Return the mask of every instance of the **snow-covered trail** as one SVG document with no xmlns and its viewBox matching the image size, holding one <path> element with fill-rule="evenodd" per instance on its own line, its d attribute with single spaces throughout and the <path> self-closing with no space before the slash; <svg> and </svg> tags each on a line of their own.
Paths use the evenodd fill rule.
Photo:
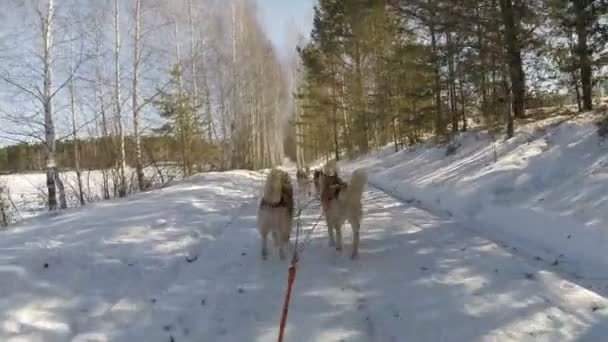
<svg viewBox="0 0 608 342">
<path fill-rule="evenodd" d="M 259 237 L 256 228 L 257 197 L 262 179 L 254 173 L 237 173 L 210 176 L 128 200 L 65 214 L 56 218 L 42 218 L 0 237 L 0 341 L 276 341 L 280 312 L 286 285 L 288 264 L 275 255 L 264 262 L 259 256 Z M 349 260 L 351 230 L 345 226 L 345 250 L 340 254 L 328 247 L 325 224 L 318 225 L 301 257 L 289 315 L 286 341 L 602 341 L 608 332 L 608 303 L 603 297 L 572 283 L 517 255 L 517 251 L 492 243 L 455 222 L 438 217 L 370 186 L 364 194 L 365 213 L 359 260 Z M 318 203 L 313 203 L 301 215 L 304 233 L 319 217 Z"/>
<path fill-rule="evenodd" d="M 340 256 L 326 246 L 325 226 L 315 234 L 315 240 L 303 254 L 289 321 L 289 341 L 451 341 L 500 340 L 523 341 L 601 341 L 608 332 L 608 313 L 605 299 L 517 256 L 512 251 L 476 235 L 464 227 L 397 200 L 377 189 L 371 188 L 363 194 L 366 207 L 360 259 L 354 262 L 347 258 L 348 250 Z M 347 233 L 344 240 L 348 242 L 351 235 Z"/>
</svg>

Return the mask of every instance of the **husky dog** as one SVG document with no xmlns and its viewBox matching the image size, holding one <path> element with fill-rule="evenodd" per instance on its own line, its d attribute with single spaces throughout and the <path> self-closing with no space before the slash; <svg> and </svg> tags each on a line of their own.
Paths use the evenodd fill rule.
<svg viewBox="0 0 608 342">
<path fill-rule="evenodd" d="M 299 169 L 296 172 L 296 178 L 298 186 L 298 189 L 300 193 L 304 193 L 306 196 L 310 196 L 311 194 L 310 188 L 311 184 L 310 175 L 310 171 L 307 167 L 305 170 Z"/>
<path fill-rule="evenodd" d="M 362 217 L 362 205 L 361 201 L 363 189 L 367 181 L 367 173 L 361 169 L 355 170 L 349 183 L 344 182 L 338 175 L 335 163 L 326 165 L 324 170 L 320 175 L 321 204 L 328 228 L 329 240 L 329 246 L 335 246 L 338 251 L 342 250 L 342 234 L 341 229 L 345 221 L 348 221 L 351 226 L 353 233 L 353 241 L 351 259 L 356 258 L 358 254 L 359 238 L 359 234 Z"/>
<path fill-rule="evenodd" d="M 291 180 L 288 174 L 282 170 L 274 169 L 267 176 L 262 199 L 259 206 L 258 215 L 258 228 L 260 232 L 262 240 L 261 254 L 264 261 L 268 256 L 267 240 L 268 234 L 271 233 L 274 244 L 279 250 L 280 259 L 285 259 L 285 249 L 287 248 L 292 228 L 294 209 L 294 198 Z"/>
</svg>

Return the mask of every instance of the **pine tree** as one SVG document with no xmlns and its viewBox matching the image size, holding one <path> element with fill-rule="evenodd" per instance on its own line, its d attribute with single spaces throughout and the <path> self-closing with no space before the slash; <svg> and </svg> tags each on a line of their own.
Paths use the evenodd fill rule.
<svg viewBox="0 0 608 342">
<path fill-rule="evenodd" d="M 192 174 L 195 161 L 196 145 L 200 139 L 200 135 L 198 131 L 197 113 L 190 94 L 186 93 L 180 85 L 181 73 L 179 66 L 175 65 L 171 72 L 171 91 L 159 90 L 160 94 L 155 102 L 157 108 L 160 116 L 168 122 L 156 131 L 172 136 L 176 141 L 181 161 L 182 170 L 184 175 L 188 176 Z"/>
</svg>

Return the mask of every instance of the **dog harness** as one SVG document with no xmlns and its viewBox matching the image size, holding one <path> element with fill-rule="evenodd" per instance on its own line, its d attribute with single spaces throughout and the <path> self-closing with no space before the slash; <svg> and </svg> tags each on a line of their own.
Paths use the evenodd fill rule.
<svg viewBox="0 0 608 342">
<path fill-rule="evenodd" d="M 339 195 L 339 193 L 347 187 L 347 184 L 341 180 L 338 176 L 325 176 L 326 178 L 331 179 L 330 184 L 328 187 L 328 191 L 324 193 L 324 199 L 328 201 L 330 200 L 337 199 Z"/>
<path fill-rule="evenodd" d="M 264 199 L 261 200 L 260 204 L 260 208 L 265 208 L 263 207 L 270 208 L 275 208 L 284 207 L 288 208 L 288 206 L 283 196 L 282 196 L 279 202 L 273 203 L 269 202 Z"/>
<path fill-rule="evenodd" d="M 280 202 L 273 203 L 268 201 L 263 198 L 260 202 L 259 208 L 279 208 L 283 207 L 287 209 L 290 214 L 293 215 L 294 208 L 293 203 L 292 201 L 288 201 L 289 195 L 284 192 L 283 193 L 279 201 Z"/>
</svg>

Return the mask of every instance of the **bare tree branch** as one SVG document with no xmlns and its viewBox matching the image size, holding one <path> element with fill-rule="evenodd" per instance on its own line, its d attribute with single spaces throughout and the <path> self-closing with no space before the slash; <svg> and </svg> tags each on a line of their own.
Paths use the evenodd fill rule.
<svg viewBox="0 0 608 342">
<path fill-rule="evenodd" d="M 42 95 L 38 89 L 34 90 L 29 89 L 26 87 L 15 81 L 8 76 L 4 75 L 0 75 L 0 79 L 1 79 L 5 82 L 17 88 L 23 92 L 33 97 L 42 103 L 43 101 Z"/>
</svg>

